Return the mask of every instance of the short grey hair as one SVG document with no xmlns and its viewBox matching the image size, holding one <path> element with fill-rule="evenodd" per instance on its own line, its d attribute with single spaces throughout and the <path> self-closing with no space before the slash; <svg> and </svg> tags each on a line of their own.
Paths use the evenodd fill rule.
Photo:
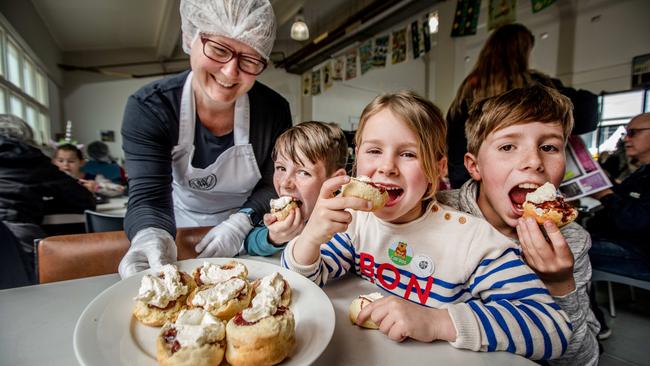
<svg viewBox="0 0 650 366">
<path fill-rule="evenodd" d="M 0 114 L 0 136 L 16 139 L 22 142 L 29 143 L 33 143 L 34 134 L 31 127 L 22 119 L 14 115 L 8 114 Z"/>
</svg>

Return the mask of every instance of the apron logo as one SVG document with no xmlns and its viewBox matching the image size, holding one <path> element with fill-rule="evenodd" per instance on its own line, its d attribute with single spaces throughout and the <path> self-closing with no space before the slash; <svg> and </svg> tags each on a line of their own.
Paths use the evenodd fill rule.
<svg viewBox="0 0 650 366">
<path fill-rule="evenodd" d="M 405 265 L 409 264 L 413 256 L 412 248 L 408 247 L 407 243 L 403 242 L 394 242 L 388 250 L 388 255 L 392 262 L 398 265 Z"/>
<path fill-rule="evenodd" d="M 215 187 L 216 183 L 217 183 L 217 179 L 215 174 L 211 174 L 207 176 L 199 178 L 194 178 L 189 180 L 189 186 L 193 189 L 205 191 L 208 191 Z"/>
</svg>

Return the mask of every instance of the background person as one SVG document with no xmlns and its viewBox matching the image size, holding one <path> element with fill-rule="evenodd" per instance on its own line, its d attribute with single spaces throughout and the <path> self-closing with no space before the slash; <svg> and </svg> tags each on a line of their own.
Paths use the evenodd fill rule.
<svg viewBox="0 0 650 366">
<path fill-rule="evenodd" d="M 37 148 L 33 144 L 33 132 L 27 123 L 16 116 L 4 114 L 0 116 L 0 219 L 20 242 L 30 280 L 35 282 L 34 269 L 34 239 L 46 237 L 40 225 L 45 214 L 82 213 L 87 209 L 95 210 L 95 197 L 73 178 L 61 171 Z"/>
<path fill-rule="evenodd" d="M 110 151 L 108 145 L 100 141 L 94 141 L 88 145 L 87 152 L 90 159 L 82 166 L 82 170 L 88 179 L 96 179 L 96 177 L 100 175 L 116 184 L 125 184 L 124 170 L 110 157 Z"/>
<path fill-rule="evenodd" d="M 75 145 L 68 143 L 57 146 L 52 157 L 52 163 L 57 166 L 60 170 L 74 178 L 87 189 L 94 194 L 97 187 L 94 180 L 85 179 L 85 173 L 81 172 L 81 168 L 85 162 L 81 150 Z"/>
<path fill-rule="evenodd" d="M 604 207 L 588 220 L 586 226 L 592 236 L 592 247 L 589 253 L 594 268 L 650 282 L 650 244 L 647 240 L 650 236 L 650 169 L 648 165 L 650 161 L 650 113 L 644 113 L 633 118 L 627 126 L 624 138 L 624 146 L 627 156 L 638 161 L 640 167 L 621 182 L 610 189 L 595 193 L 592 197 L 598 199 Z M 605 322 L 604 316 L 595 303 L 595 297 L 592 292 L 592 308 L 601 322 L 602 331 L 598 338 L 605 339 L 612 333 Z"/>
<path fill-rule="evenodd" d="M 122 129 L 123 143 L 129 180 L 129 208 L 125 220 L 125 230 L 132 245 L 120 264 L 119 271 L 124 278 L 144 269 L 176 260 L 175 227 L 215 226 L 196 247 L 199 257 L 232 256 L 238 253 L 247 234 L 269 209 L 269 200 L 274 197 L 272 149 L 278 136 L 292 124 L 288 102 L 277 93 L 255 80 L 266 67 L 275 37 L 276 25 L 271 4 L 265 0 L 216 1 L 212 0 L 182 0 L 180 5 L 183 48 L 190 56 L 191 70 L 147 85 L 130 97 L 126 107 Z"/>
<path fill-rule="evenodd" d="M 581 134 L 594 130 L 597 123 L 597 96 L 587 91 L 564 87 L 560 80 L 551 78 L 543 73 L 530 69 L 530 57 L 534 44 L 534 37 L 531 31 L 522 24 L 508 24 L 495 29 L 481 50 L 474 68 L 461 84 L 446 116 L 448 131 L 447 138 L 449 179 L 452 188 L 458 188 L 471 178 L 464 165 L 464 156 L 467 151 L 467 140 L 464 133 L 469 111 L 473 104 L 482 99 L 498 95 L 509 90 L 533 85 L 537 83 L 558 89 L 561 93 L 570 98 L 573 104 L 574 128 L 572 134 Z"/>
</svg>

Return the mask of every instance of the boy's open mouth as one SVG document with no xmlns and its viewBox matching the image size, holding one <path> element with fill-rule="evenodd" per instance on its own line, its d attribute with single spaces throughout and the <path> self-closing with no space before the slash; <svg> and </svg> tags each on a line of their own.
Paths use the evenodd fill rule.
<svg viewBox="0 0 650 366">
<path fill-rule="evenodd" d="M 526 199 L 526 195 L 531 192 L 535 191 L 540 185 L 533 183 L 522 183 L 512 188 L 509 192 L 509 197 L 513 207 L 518 214 L 523 214 L 522 206 Z"/>
</svg>

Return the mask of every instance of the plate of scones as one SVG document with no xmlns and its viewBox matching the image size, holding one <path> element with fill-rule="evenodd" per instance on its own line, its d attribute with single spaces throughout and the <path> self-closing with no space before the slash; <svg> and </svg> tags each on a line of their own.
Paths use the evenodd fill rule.
<svg viewBox="0 0 650 366">
<path fill-rule="evenodd" d="M 185 260 L 145 271 L 117 283 L 102 292 L 86 307 L 76 324 L 73 342 L 76 357 L 81 365 L 162 365 L 166 366 L 189 365 L 305 365 L 314 362 L 326 348 L 333 334 L 335 321 L 333 306 L 326 294 L 315 284 L 298 274 L 269 263 L 237 258 L 210 258 Z"/>
</svg>

